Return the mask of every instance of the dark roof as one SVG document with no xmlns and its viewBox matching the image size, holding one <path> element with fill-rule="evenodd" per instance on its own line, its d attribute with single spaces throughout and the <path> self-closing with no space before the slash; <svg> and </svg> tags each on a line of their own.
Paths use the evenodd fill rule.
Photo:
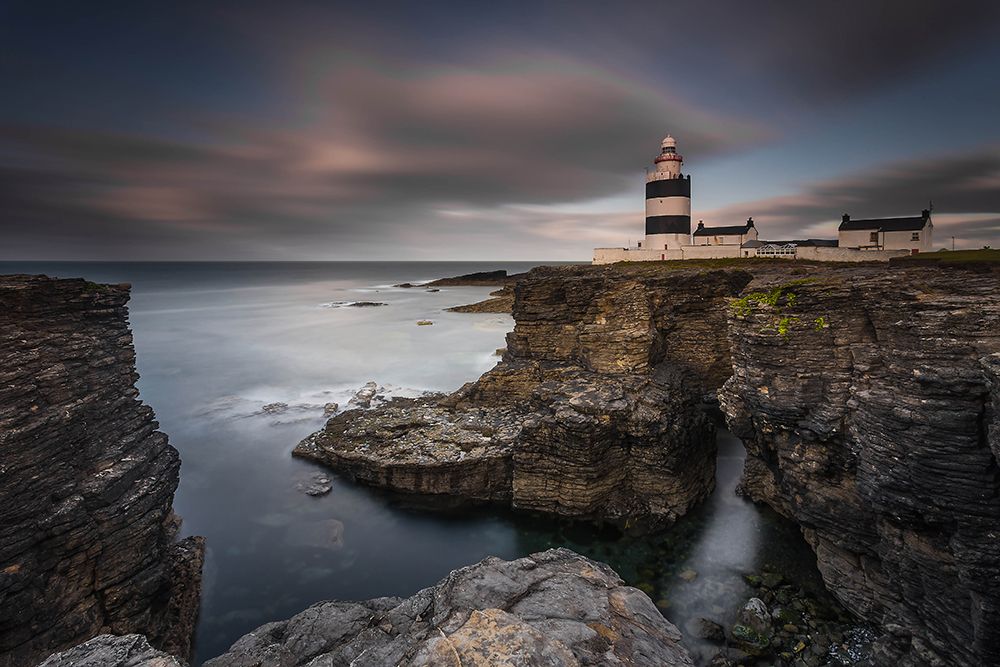
<svg viewBox="0 0 1000 667">
<path fill-rule="evenodd" d="M 715 227 L 704 227 L 700 226 L 692 235 L 696 236 L 737 235 L 745 235 L 753 225 L 748 223 L 743 225 Z"/>
<path fill-rule="evenodd" d="M 922 216 L 853 220 L 846 217 L 842 221 L 839 227 L 839 231 L 875 230 L 888 232 L 897 231 L 918 231 L 924 228 L 929 220 L 929 216 L 923 214 Z"/>
</svg>

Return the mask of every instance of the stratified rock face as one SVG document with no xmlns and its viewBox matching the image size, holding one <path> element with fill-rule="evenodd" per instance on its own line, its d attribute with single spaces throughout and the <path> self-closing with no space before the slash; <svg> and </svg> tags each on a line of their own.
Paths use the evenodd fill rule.
<svg viewBox="0 0 1000 667">
<path fill-rule="evenodd" d="M 371 411 L 347 410 L 300 444 L 294 452 L 346 472 L 361 481 L 402 492 L 510 502 L 514 507 L 582 518 L 674 520 L 712 491 L 715 449 L 713 427 L 698 405 L 703 391 L 721 385 L 723 369 L 729 368 L 728 343 L 723 334 L 729 297 L 739 293 L 752 277 L 743 271 L 626 271 L 601 267 L 539 268 L 516 282 L 515 327 L 500 365 L 449 397 L 393 402 Z"/>
<path fill-rule="evenodd" d="M 692 399 L 698 394 L 677 374 L 672 378 L 664 367 L 651 376 L 605 376 L 582 372 L 555 382 L 541 382 L 534 395 L 538 408 L 524 421 L 522 432 L 513 451 L 513 503 L 515 507 L 572 516 L 600 516 L 608 518 L 653 517 L 668 524 L 683 515 L 714 487 L 714 427 Z"/>
<path fill-rule="evenodd" d="M 288 620 L 267 624 L 238 640 L 227 653 L 206 663 L 206 667 L 295 667 L 305 665 L 376 667 L 395 665 L 415 667 L 447 666 L 576 667 L 583 665 L 681 667 L 693 664 L 680 643 L 680 633 L 658 611 L 646 594 L 625 585 L 610 568 L 561 548 L 511 561 L 492 558 L 453 572 L 441 582 L 406 599 L 384 598 L 360 602 L 323 602 Z"/>
<path fill-rule="evenodd" d="M 811 281 L 770 285 L 734 304 L 730 324 L 734 374 L 720 394 L 730 428 L 745 441 L 749 452 L 743 485 L 745 492 L 797 521 L 817 554 L 819 567 L 829 587 L 850 609 L 887 630 L 878 647 L 881 664 L 922 665 L 1000 665 L 1000 471 L 997 464 L 997 356 L 986 357 L 1000 349 L 1000 272 L 916 268 L 864 274 L 832 271 Z"/>
<path fill-rule="evenodd" d="M 200 537 L 174 543 L 177 522 L 170 509 L 178 478 L 179 456 L 157 429 L 152 410 L 138 401 L 132 341 L 127 321 L 128 286 L 97 285 L 80 280 L 55 280 L 37 276 L 0 277 L 0 666 L 32 665 L 54 651 L 103 633 L 148 633 L 155 645 L 186 657 L 197 612 L 203 545 Z"/>
</svg>

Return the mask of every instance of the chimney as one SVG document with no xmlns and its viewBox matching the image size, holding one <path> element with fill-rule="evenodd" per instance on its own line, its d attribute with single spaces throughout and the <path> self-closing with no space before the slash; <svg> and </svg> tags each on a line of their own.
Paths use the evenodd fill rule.
<svg viewBox="0 0 1000 667">
<path fill-rule="evenodd" d="M 925 220 L 929 218 L 931 213 L 930 209 L 923 209 L 922 212 L 922 218 Z"/>
<path fill-rule="evenodd" d="M 842 215 L 842 222 L 845 223 L 850 221 L 850 217 L 848 213 L 847 215 L 846 213 Z"/>
<path fill-rule="evenodd" d="M 754 222 L 752 217 L 748 217 L 747 222 L 747 226 L 750 227 L 754 227 Z"/>
<path fill-rule="evenodd" d="M 703 229 L 704 228 L 704 224 L 703 221 L 699 221 L 697 228 L 699 230 Z"/>
</svg>

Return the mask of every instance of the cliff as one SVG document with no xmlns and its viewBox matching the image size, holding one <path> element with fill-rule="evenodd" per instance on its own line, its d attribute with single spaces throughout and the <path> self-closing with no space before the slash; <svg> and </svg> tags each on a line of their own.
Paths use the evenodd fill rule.
<svg viewBox="0 0 1000 667">
<path fill-rule="evenodd" d="M 38 276 L 6 276 L 0 279 L 0 628 L 0 666 L 32 665 L 52 652 L 102 633 L 145 632 L 156 646 L 182 657 L 187 655 L 197 613 L 203 545 L 201 537 L 175 542 L 177 520 L 170 510 L 181 464 L 177 453 L 158 430 L 152 410 L 137 399 L 134 351 L 127 320 L 128 286 L 99 285 L 79 280 L 56 280 Z"/>
<path fill-rule="evenodd" d="M 579 517 L 672 520 L 704 497 L 711 485 L 714 450 L 698 400 L 717 391 L 729 427 L 749 450 L 741 492 L 796 521 L 814 550 L 826 585 L 852 612 L 883 629 L 876 648 L 880 665 L 1000 665 L 1000 354 L 1000 272 L 996 267 L 850 266 L 732 260 L 723 263 L 541 268 L 521 278 L 515 286 L 514 326 L 501 364 L 455 394 L 421 403 L 427 428 L 414 429 L 404 405 L 389 428 L 379 429 L 383 413 L 345 412 L 296 451 L 356 475 L 358 462 L 346 465 L 336 458 L 351 443 L 361 446 L 358 461 L 382 473 L 394 465 L 391 441 L 406 451 L 413 433 L 421 433 L 424 459 L 408 461 L 422 476 L 357 476 L 365 481 L 398 490 L 499 500 L 517 507 Z M 497 467 L 486 473 L 487 458 Z"/>
<path fill-rule="evenodd" d="M 352 410 L 335 416 L 324 429 L 300 443 L 294 454 L 322 462 L 365 482 L 400 492 L 510 503 L 513 507 L 575 517 L 665 523 L 675 520 L 707 495 L 713 486 L 715 452 L 712 423 L 699 406 L 703 394 L 729 375 L 728 342 L 716 333 L 725 328 L 727 299 L 739 293 L 752 277 L 741 271 L 676 272 L 632 271 L 578 266 L 537 269 L 516 280 L 513 315 L 516 323 L 502 361 L 494 370 L 449 396 L 392 402 L 370 411 Z"/>
<path fill-rule="evenodd" d="M 832 270 L 804 281 L 763 280 L 731 306 L 728 328 L 734 371 L 720 395 L 730 429 L 744 440 L 748 450 L 743 491 L 798 522 L 816 553 L 826 584 L 849 609 L 886 631 L 877 646 L 879 664 L 920 665 L 1000 665 L 1000 472 L 997 465 L 997 355 L 988 356 L 1000 349 L 1000 271 L 916 268 L 870 273 Z"/>
</svg>

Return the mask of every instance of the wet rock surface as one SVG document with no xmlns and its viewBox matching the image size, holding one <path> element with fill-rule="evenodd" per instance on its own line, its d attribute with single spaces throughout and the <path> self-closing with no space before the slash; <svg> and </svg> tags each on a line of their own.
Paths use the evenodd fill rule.
<svg viewBox="0 0 1000 667">
<path fill-rule="evenodd" d="M 733 306 L 729 324 L 734 374 L 720 394 L 730 429 L 746 442 L 748 454 L 742 491 L 797 521 L 812 546 L 827 585 L 851 611 L 882 629 L 875 647 L 877 664 L 922 665 L 1000 665 L 1000 472 L 997 465 L 997 352 L 1000 348 L 1000 274 L 994 269 L 971 271 L 922 267 L 875 272 L 830 272 L 806 281 L 762 281 Z"/>
<path fill-rule="evenodd" d="M 492 558 L 455 571 L 438 584 L 406 599 L 383 598 L 361 602 L 321 602 L 289 620 L 267 624 L 238 640 L 227 653 L 206 663 L 207 667 L 330 665 L 372 666 L 491 665 L 532 666 L 622 665 L 676 667 L 692 665 L 680 641 L 680 632 L 660 615 L 650 600 L 642 591 L 625 586 L 611 568 L 561 548 L 511 561 Z"/>
<path fill-rule="evenodd" d="M 5 276 L 0 279 L 0 545 L 0 666 L 31 665 L 55 651 L 102 633 L 145 633 L 154 645 L 184 657 L 188 653 L 198 607 L 203 543 L 200 537 L 174 542 L 178 523 L 171 510 L 180 464 L 178 453 L 158 430 L 152 410 L 137 399 L 134 350 L 127 320 L 128 286 L 99 285 L 81 280 L 57 280 L 39 276 Z"/>
<path fill-rule="evenodd" d="M 717 334 L 726 323 L 726 302 L 752 280 L 748 273 L 723 271 L 635 274 L 589 267 L 539 268 L 516 280 L 515 326 L 500 364 L 477 381 L 442 399 L 393 402 L 369 412 L 349 409 L 297 446 L 294 454 L 322 462 L 368 483 L 403 492 L 510 502 L 514 507 L 574 517 L 671 523 L 712 491 L 715 452 L 712 423 L 698 405 L 706 387 L 716 386 L 729 362 L 727 345 Z"/>
</svg>

